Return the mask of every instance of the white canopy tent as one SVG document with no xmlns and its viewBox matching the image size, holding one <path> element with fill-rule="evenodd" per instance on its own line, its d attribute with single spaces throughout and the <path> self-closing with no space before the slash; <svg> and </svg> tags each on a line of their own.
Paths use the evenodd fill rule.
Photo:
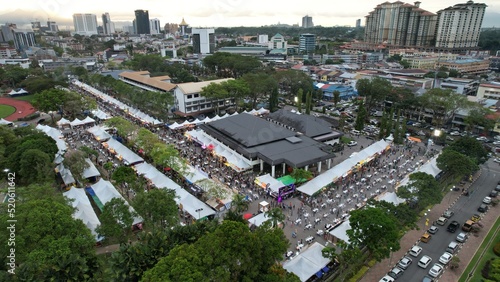
<svg viewBox="0 0 500 282">
<path fill-rule="evenodd" d="M 398 197 L 395 192 L 385 192 L 375 198 L 378 201 L 385 201 L 393 204 L 397 206 L 398 205 L 403 203 L 406 201 L 403 199 Z"/>
<path fill-rule="evenodd" d="M 82 174 L 83 178 L 87 179 L 93 177 L 97 177 L 101 175 L 100 173 L 93 163 L 90 159 L 86 158 L 85 160 L 86 162 L 89 166 L 84 170 Z"/>
<path fill-rule="evenodd" d="M 83 120 L 82 121 L 83 124 L 95 123 L 95 120 L 88 116 Z"/>
<path fill-rule="evenodd" d="M 58 126 L 69 125 L 70 123 L 70 121 L 64 118 L 61 118 L 58 122 L 57 120 L 57 124 Z"/>
<path fill-rule="evenodd" d="M 122 199 L 129 208 L 129 209 L 132 214 L 136 214 L 136 212 L 116 189 L 112 183 L 103 179 L 102 179 L 91 186 L 96 195 L 99 199 L 103 205 L 104 205 L 114 198 Z M 143 222 L 143 218 L 137 215 L 133 219 L 133 225 Z"/>
<path fill-rule="evenodd" d="M 249 223 L 256 226 L 257 227 L 261 226 L 262 224 L 270 219 L 267 215 L 266 213 L 259 213 L 259 214 L 253 217 L 248 220 Z"/>
<path fill-rule="evenodd" d="M 255 181 L 257 184 L 264 188 L 268 186 L 270 190 L 277 193 L 279 192 L 279 188 L 281 188 L 285 186 L 281 181 L 279 181 L 273 177 L 269 174 L 265 174 L 267 175 L 263 175 L 256 178 Z"/>
<path fill-rule="evenodd" d="M 208 179 L 208 177 L 205 173 L 194 167 L 190 165 L 187 165 L 187 173 L 183 176 L 191 183 L 196 183 L 196 182 L 201 180 Z"/>
<path fill-rule="evenodd" d="M 6 120 L 2 118 L 1 120 L 0 118 L 0 125 L 11 125 L 14 123 L 10 121 L 8 121 Z"/>
<path fill-rule="evenodd" d="M 15 89 L 13 89 L 7 94 L 12 97 L 14 96 L 18 96 L 28 94 L 29 92 L 21 88 L 17 89 L 17 90 Z"/>
<path fill-rule="evenodd" d="M 63 181 L 66 186 L 76 183 L 76 182 L 70 170 L 66 168 L 62 162 L 56 167 L 56 172 L 59 172 Z"/>
<path fill-rule="evenodd" d="M 77 118 L 74 119 L 74 120 L 70 122 L 70 124 L 72 127 L 76 126 L 80 126 L 84 124 L 85 123 L 81 120 Z"/>
<path fill-rule="evenodd" d="M 105 120 L 110 118 L 110 116 L 106 113 L 99 109 L 97 110 L 93 110 L 92 113 L 93 115 L 101 120 Z"/>
<path fill-rule="evenodd" d="M 96 241 L 101 241 L 96 232 L 95 229 L 101 224 L 85 192 L 83 188 L 72 188 L 68 191 L 62 194 L 67 198 L 73 200 L 71 204 L 75 209 L 75 213 L 73 214 L 73 218 L 82 220 L 85 225 L 89 228 L 91 232 L 95 237 Z"/>
<path fill-rule="evenodd" d="M 88 129 L 87 128 L 87 132 L 91 133 L 94 137 L 97 140 L 101 142 L 108 140 L 112 137 L 109 133 L 104 130 L 105 129 L 99 126 L 95 126 Z"/>
<path fill-rule="evenodd" d="M 354 156 L 345 160 L 341 163 L 334 167 L 319 175 L 303 185 L 298 188 L 298 191 L 308 195 L 312 195 L 323 188 L 329 184 L 344 176 L 356 165 L 365 161 L 375 155 L 375 154 L 383 152 L 389 145 L 389 143 L 383 140 L 379 140 L 381 141 L 376 142 Z"/>
<path fill-rule="evenodd" d="M 157 188 L 163 188 L 170 189 L 174 190 L 177 196 L 175 200 L 178 205 L 182 205 L 183 209 L 196 219 L 198 219 L 215 214 L 215 211 L 207 205 L 191 194 L 185 190 L 176 183 L 159 171 L 154 167 L 147 163 L 142 163 L 134 166 L 138 174 L 142 175 L 147 179 L 151 181 Z"/>
<path fill-rule="evenodd" d="M 341 240 L 348 244 L 350 243 L 349 238 L 346 231 L 351 229 L 350 223 L 348 218 L 345 221 L 335 228 L 329 232 L 330 234 L 331 235 L 339 240 Z"/>
<path fill-rule="evenodd" d="M 408 184 L 410 175 L 416 172 L 423 172 L 431 175 L 435 177 L 440 173 L 443 171 L 437 167 L 437 158 L 438 158 L 440 154 L 428 161 L 413 172 L 407 175 L 399 184 L 396 188 L 396 190 L 399 186 L 403 186 Z"/>
<path fill-rule="evenodd" d="M 58 152 L 62 154 L 68 149 L 67 145 L 65 141 L 61 139 L 63 135 L 61 131 L 55 128 L 53 128 L 49 126 L 38 124 L 35 129 L 42 131 L 47 135 L 51 137 L 56 143 L 57 149 L 58 147 Z"/>
<path fill-rule="evenodd" d="M 325 247 L 319 243 L 315 242 L 304 251 L 296 257 L 291 260 L 284 263 L 283 268 L 289 272 L 293 273 L 297 275 L 301 281 L 306 281 L 310 279 L 315 274 L 323 269 L 331 261 L 327 258 L 323 257 L 322 251 Z"/>
<path fill-rule="evenodd" d="M 144 161 L 144 159 L 136 154 L 128 148 L 116 140 L 114 139 L 110 139 L 103 144 L 108 144 L 108 150 L 110 149 L 114 150 L 120 160 L 120 157 L 126 165 L 130 165 Z"/>
</svg>

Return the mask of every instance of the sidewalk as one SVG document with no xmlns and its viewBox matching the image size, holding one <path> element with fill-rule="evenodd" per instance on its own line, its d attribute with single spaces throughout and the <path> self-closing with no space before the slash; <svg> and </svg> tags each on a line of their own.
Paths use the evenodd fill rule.
<svg viewBox="0 0 500 282">
<path fill-rule="evenodd" d="M 392 253 L 392 262 L 390 258 L 385 259 L 371 267 L 360 281 L 363 282 L 368 282 L 379 281 L 397 262 L 400 258 L 404 256 L 411 247 L 417 243 L 423 233 L 429 226 L 425 226 L 426 218 L 435 219 L 439 218 L 441 215 L 461 197 L 461 191 L 451 191 L 446 194 L 441 203 L 434 206 L 428 213 L 427 217 L 423 217 L 416 223 L 420 230 L 410 230 L 400 239 L 400 250 L 396 252 Z M 477 248 L 481 243 L 483 238 L 487 234 L 487 230 L 481 230 L 478 237 L 471 236 L 459 254 L 460 261 L 460 266 L 458 270 L 446 270 L 444 275 L 439 280 L 440 282 L 445 281 L 457 281 L 465 267 L 474 254 Z M 496 219 L 491 219 L 487 222 L 485 218 L 492 217 L 496 218 L 493 212 L 490 211 L 482 221 L 486 226 Z M 479 177 L 481 174 L 480 172 L 475 174 L 472 183 L 474 183 Z M 476 245 L 475 241 L 479 241 Z"/>
</svg>

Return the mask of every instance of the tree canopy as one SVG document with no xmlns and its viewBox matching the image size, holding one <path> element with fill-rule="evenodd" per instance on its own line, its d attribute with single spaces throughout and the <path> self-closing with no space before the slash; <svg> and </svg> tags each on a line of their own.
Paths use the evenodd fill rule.
<svg viewBox="0 0 500 282">
<path fill-rule="evenodd" d="M 436 160 L 438 168 L 439 168 L 445 172 L 450 174 L 454 176 L 469 176 L 473 174 L 479 168 L 475 160 L 468 156 L 452 149 L 448 147 L 446 147 Z"/>
<path fill-rule="evenodd" d="M 379 261 L 390 256 L 391 251 L 397 251 L 400 249 L 399 238 L 399 230 L 397 222 L 393 215 L 389 214 L 381 209 L 372 207 L 368 207 L 363 209 L 355 210 L 351 212 L 350 222 L 351 228 L 347 233 L 351 245 L 358 248 L 365 246 L 378 262 Z"/>
<path fill-rule="evenodd" d="M 442 198 L 442 192 L 440 188 L 436 179 L 432 175 L 422 172 L 417 172 L 410 175 L 408 184 L 402 186 L 398 188 L 397 193 L 398 197 L 405 199 L 413 205 L 415 206 L 418 212 L 430 205 L 433 205 L 441 202 Z"/>
</svg>

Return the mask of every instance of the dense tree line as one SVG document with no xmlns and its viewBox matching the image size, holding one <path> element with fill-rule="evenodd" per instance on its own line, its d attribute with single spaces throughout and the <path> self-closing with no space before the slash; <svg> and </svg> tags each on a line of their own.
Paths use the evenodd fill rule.
<svg viewBox="0 0 500 282">
<path fill-rule="evenodd" d="M 479 41 L 478 45 L 483 49 L 492 51 L 492 55 L 496 55 L 494 53 L 499 50 L 500 50 L 500 29 L 483 29 L 480 34 Z"/>
</svg>

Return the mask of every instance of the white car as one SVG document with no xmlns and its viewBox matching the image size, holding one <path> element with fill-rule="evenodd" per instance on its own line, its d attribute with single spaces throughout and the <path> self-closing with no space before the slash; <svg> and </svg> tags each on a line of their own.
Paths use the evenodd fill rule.
<svg viewBox="0 0 500 282">
<path fill-rule="evenodd" d="M 467 237 L 468 237 L 466 233 L 462 232 L 461 233 L 457 235 L 456 240 L 457 241 L 462 243 L 466 241 Z"/>
<path fill-rule="evenodd" d="M 395 279 L 388 275 L 386 275 L 381 279 L 380 278 L 379 282 L 394 282 L 395 280 Z"/>
<path fill-rule="evenodd" d="M 500 145 L 500 141 L 495 141 L 491 144 L 496 145 Z"/>
<path fill-rule="evenodd" d="M 415 246 L 414 246 L 410 249 L 409 254 L 414 257 L 418 257 L 422 251 L 422 247 L 421 247 L 417 245 Z"/>
<path fill-rule="evenodd" d="M 492 200 L 490 196 L 489 198 L 488 196 L 484 198 L 482 202 L 485 204 L 490 204 Z"/>
<path fill-rule="evenodd" d="M 351 141 L 346 145 L 349 147 L 356 146 L 358 143 L 355 141 Z"/>
<path fill-rule="evenodd" d="M 482 142 L 487 141 L 488 141 L 488 138 L 483 136 L 479 136 L 481 137 L 477 137 L 476 140 L 480 141 L 484 141 Z"/>
<path fill-rule="evenodd" d="M 454 136 L 458 136 L 461 134 L 457 131 L 454 131 L 452 132 L 448 135 Z"/>
<path fill-rule="evenodd" d="M 444 268 L 441 264 L 435 263 L 429 271 L 429 276 L 436 278 L 437 277 L 442 273 Z"/>
<path fill-rule="evenodd" d="M 500 158 L 496 158 L 495 157 L 494 162 L 499 163 L 500 163 Z"/>
<path fill-rule="evenodd" d="M 408 256 L 404 256 L 398 263 L 397 266 L 402 269 L 405 270 L 407 269 L 412 262 L 412 259 L 409 257 Z"/>
<path fill-rule="evenodd" d="M 426 255 L 425 255 L 419 260 L 418 265 L 418 266 L 425 269 L 430 264 L 432 260 L 432 258 Z"/>
<path fill-rule="evenodd" d="M 439 262 L 443 264 L 444 265 L 448 264 L 451 260 L 453 256 L 451 253 L 447 252 L 446 252 L 439 258 Z"/>
</svg>

